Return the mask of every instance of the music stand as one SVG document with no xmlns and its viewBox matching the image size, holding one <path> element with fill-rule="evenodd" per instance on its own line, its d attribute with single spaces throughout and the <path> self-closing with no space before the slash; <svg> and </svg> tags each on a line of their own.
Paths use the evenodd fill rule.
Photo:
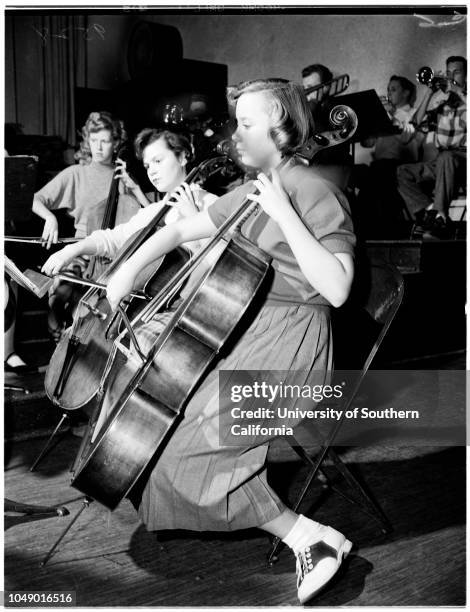
<svg viewBox="0 0 470 612">
<path fill-rule="evenodd" d="M 358 118 L 358 127 L 350 142 L 352 159 L 355 163 L 355 143 L 364 141 L 368 139 L 396 135 L 401 133 L 401 129 L 397 126 L 393 124 L 379 97 L 374 89 L 335 97 L 339 104 L 344 104 L 351 107 L 355 111 Z M 402 202 L 403 215 L 410 221 L 412 220 L 406 205 Z"/>
</svg>

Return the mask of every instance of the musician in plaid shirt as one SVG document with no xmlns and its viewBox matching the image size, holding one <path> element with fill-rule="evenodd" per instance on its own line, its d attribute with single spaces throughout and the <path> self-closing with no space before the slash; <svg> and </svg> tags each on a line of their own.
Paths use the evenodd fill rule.
<svg viewBox="0 0 470 612">
<path fill-rule="evenodd" d="M 467 60 L 460 56 L 451 56 L 446 61 L 448 84 L 446 90 L 434 92 L 430 88 L 426 93 L 415 115 L 414 122 L 418 126 L 422 125 L 423 119 L 435 130 L 434 142 L 438 151 L 437 156 L 431 161 L 403 165 L 398 168 L 397 174 L 399 191 L 416 222 L 415 232 L 425 238 L 449 238 L 452 234 L 448 211 L 451 201 L 456 197 L 460 184 L 465 184 L 466 176 L 466 84 Z M 434 187 L 434 198 L 431 197 L 431 191 Z"/>
</svg>

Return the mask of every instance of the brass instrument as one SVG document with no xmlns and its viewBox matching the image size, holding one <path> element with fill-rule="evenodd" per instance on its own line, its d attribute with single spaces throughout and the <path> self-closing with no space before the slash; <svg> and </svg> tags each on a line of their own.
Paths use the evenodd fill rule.
<svg viewBox="0 0 470 612">
<path fill-rule="evenodd" d="M 432 91 L 437 92 L 439 89 L 444 92 L 448 92 L 449 84 L 454 85 L 458 85 L 458 83 L 453 79 L 444 75 L 435 75 L 434 71 L 429 66 L 422 66 L 416 74 L 416 79 L 419 83 L 423 84 L 432 89 Z"/>
<path fill-rule="evenodd" d="M 177 128 L 182 126 L 184 122 L 184 111 L 181 105 L 177 104 L 166 104 L 163 110 L 162 120 L 165 125 L 168 129 L 172 129 Z"/>
<path fill-rule="evenodd" d="M 348 74 L 344 74 L 330 80 L 330 81 L 323 83 L 304 89 L 304 93 L 309 101 L 318 101 L 322 99 L 324 95 L 334 96 L 343 93 L 347 88 L 349 86 L 350 78 Z"/>
</svg>

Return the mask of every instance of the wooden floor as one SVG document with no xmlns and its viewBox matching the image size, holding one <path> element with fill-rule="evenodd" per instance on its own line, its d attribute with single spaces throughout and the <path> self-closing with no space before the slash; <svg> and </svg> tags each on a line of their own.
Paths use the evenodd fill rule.
<svg viewBox="0 0 470 612">
<path fill-rule="evenodd" d="M 266 536 L 256 530 L 228 534 L 218 533 L 170 532 L 150 533 L 138 522 L 134 509 L 126 499 L 113 514 L 94 502 L 84 511 L 47 565 L 40 567 L 41 559 L 81 505 L 78 492 L 69 486 L 68 470 L 80 440 L 67 432 L 34 474 L 27 469 L 45 441 L 39 439 L 13 443 L 8 450 L 5 477 L 5 497 L 16 501 L 45 505 L 65 503 L 72 515 L 44 519 L 8 514 L 5 520 L 5 590 L 75 590 L 78 606 L 264 606 L 297 605 L 294 556 L 286 549 L 273 567 L 268 567 L 265 560 L 268 543 Z M 394 532 L 385 538 L 375 522 L 334 492 L 323 497 L 320 487 L 315 488 L 310 500 L 323 499 L 322 506 L 307 511 L 309 515 L 344 532 L 356 545 L 340 571 L 324 592 L 311 601 L 311 606 L 456 606 L 465 604 L 465 448 L 424 448 L 378 449 L 364 454 L 360 448 L 342 450 L 343 457 L 353 471 L 362 477 L 393 524 Z M 291 479 L 297 464 L 292 462 L 272 463 L 270 477 L 274 484 Z"/>
</svg>

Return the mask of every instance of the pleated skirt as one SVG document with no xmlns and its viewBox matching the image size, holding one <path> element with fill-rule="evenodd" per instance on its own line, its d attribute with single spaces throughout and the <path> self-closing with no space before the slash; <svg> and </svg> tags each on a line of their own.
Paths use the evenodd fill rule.
<svg viewBox="0 0 470 612">
<path fill-rule="evenodd" d="M 228 531 L 259 526 L 279 516 L 286 506 L 266 481 L 266 457 L 271 440 L 264 438 L 262 443 L 240 446 L 221 443 L 219 432 L 221 412 L 230 408 L 219 401 L 219 370 L 297 370 L 315 374 L 315 384 L 328 382 L 333 364 L 330 310 L 329 306 L 300 304 L 272 305 L 266 303 L 247 330 L 234 345 L 230 353 L 216 364 L 194 393 L 184 410 L 184 416 L 167 443 L 149 477 L 144 489 L 138 513 L 148 530 L 185 529 L 200 531 Z M 164 313 L 141 327 L 137 332 L 139 343 L 144 351 L 148 349 L 169 319 L 171 313 Z"/>
</svg>

